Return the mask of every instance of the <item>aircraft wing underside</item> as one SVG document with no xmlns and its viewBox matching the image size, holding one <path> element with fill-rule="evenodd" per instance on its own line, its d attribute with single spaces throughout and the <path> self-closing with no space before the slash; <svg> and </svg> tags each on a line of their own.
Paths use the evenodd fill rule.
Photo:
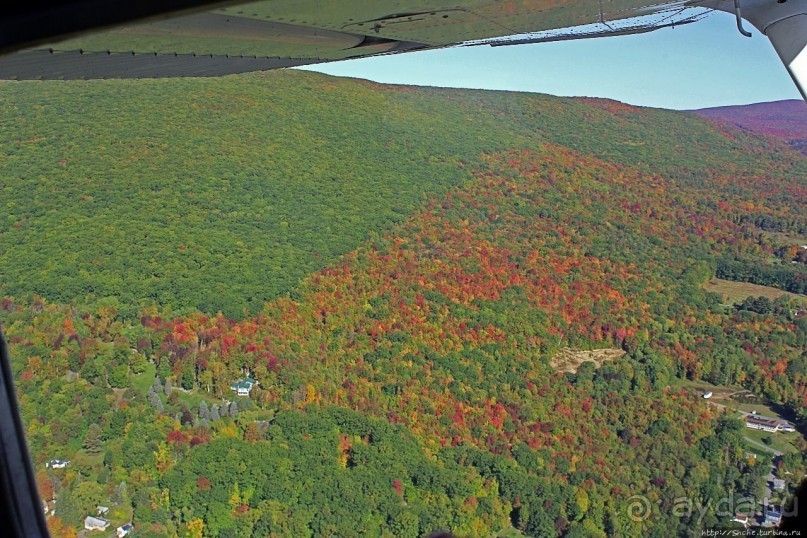
<svg viewBox="0 0 807 538">
<path fill-rule="evenodd" d="M 528 41 L 541 41 L 633 33 L 698 20 L 708 9 L 691 7 L 683 2 L 661 2 L 649 4 L 648 0 L 475 0 L 468 1 L 424 0 L 360 0 L 345 2 L 318 2 L 310 0 L 265 0 L 256 2 L 219 7 L 209 11 L 115 28 L 58 42 L 45 43 L 0 58 L 0 79 L 129 78 L 218 75 L 318 63 L 382 54 L 466 44 L 505 44 Z"/>
<path fill-rule="evenodd" d="M 357 0 L 326 2 L 310 0 L 262 0 L 258 2 L 213 4 L 203 1 L 177 0 L 187 9 L 176 16 L 110 27 L 102 31 L 60 40 L 52 38 L 60 32 L 20 37 L 22 45 L 0 41 L 0 50 L 14 51 L 0 57 L 0 79 L 55 79 L 144 78 L 190 76 L 214 76 L 311 64 L 377 55 L 451 46 L 491 45 L 496 46 L 638 33 L 698 21 L 714 9 L 737 13 L 739 31 L 743 32 L 740 6 L 742 2 L 747 19 L 770 38 L 802 92 L 807 78 L 807 0 L 705 0 L 652 2 L 647 0 Z M 7 29 L 0 24 L 0 36 L 14 30 L 10 22 Z M 96 3 L 113 9 L 102 0 Z"/>
</svg>

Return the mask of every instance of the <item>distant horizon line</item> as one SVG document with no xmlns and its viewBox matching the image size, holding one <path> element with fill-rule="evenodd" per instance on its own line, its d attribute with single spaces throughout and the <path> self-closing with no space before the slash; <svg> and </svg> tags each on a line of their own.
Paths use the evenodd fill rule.
<svg viewBox="0 0 807 538">
<path fill-rule="evenodd" d="M 357 80 L 390 86 L 407 86 L 425 88 L 450 89 L 478 91 L 505 92 L 541 95 L 545 95 L 562 98 L 599 99 L 616 102 L 639 108 L 650 108 L 686 112 L 695 112 L 705 110 L 733 107 L 743 107 L 776 103 L 797 102 L 803 102 L 807 107 L 807 103 L 797 98 L 792 98 L 764 101 L 756 101 L 744 103 L 733 103 L 697 108 L 676 108 L 632 103 L 628 101 L 622 101 L 618 99 L 593 95 L 564 95 L 549 93 L 544 91 L 504 88 L 483 88 L 479 87 L 393 82 L 380 80 L 354 75 L 337 75 L 321 71 L 316 68 L 329 64 L 313 64 L 309 65 L 286 68 L 283 70 L 305 71 L 336 78 Z"/>
</svg>

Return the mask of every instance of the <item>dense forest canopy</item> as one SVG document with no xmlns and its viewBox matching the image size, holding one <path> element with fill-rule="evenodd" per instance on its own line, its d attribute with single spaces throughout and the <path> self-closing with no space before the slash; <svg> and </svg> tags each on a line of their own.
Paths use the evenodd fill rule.
<svg viewBox="0 0 807 538">
<path fill-rule="evenodd" d="M 681 113 L 632 107 L 609 101 L 511 93 L 386 86 L 295 71 L 207 80 L 119 81 L 8 84 L 0 87 L 4 125 L 0 147 L 0 204 L 8 210 L 0 225 L 0 322 L 11 346 L 14 373 L 42 496 L 57 512 L 48 519 L 54 536 L 72 536 L 99 504 L 112 507 L 108 518 L 115 524 L 134 522 L 136 536 L 421 536 L 443 528 L 464 536 L 682 536 L 731 519 L 712 504 L 682 515 L 671 508 L 682 498 L 717 501 L 728 493 L 759 498 L 772 465 L 770 453 L 750 446 L 738 417 L 704 401 L 693 382 L 750 391 L 801 425 L 807 417 L 807 317 L 804 312 L 807 159 L 780 143 Z M 781 298 L 751 297 L 732 305 L 703 286 L 715 276 L 791 291 Z M 778 474 L 804 475 L 804 439 L 799 449 L 774 459 Z M 583 357 L 575 371 L 555 371 L 558 355 Z M 630 503 L 640 497 L 654 507 L 648 517 L 634 517 Z M 235 396 L 233 382 L 255 379 L 248 396 Z M 70 460 L 65 469 L 45 468 L 53 458 Z M 609 360 L 589 362 L 598 351 Z"/>
<path fill-rule="evenodd" d="M 0 203 L 5 213 L 0 222 L 0 294 L 18 297 L 35 293 L 56 302 L 114 299 L 120 312 L 134 319 L 142 306 L 154 304 L 184 312 L 196 310 L 238 318 L 261 311 L 264 302 L 289 293 L 306 274 L 329 265 L 377 232 L 399 223 L 428 200 L 465 181 L 482 152 L 533 148 L 539 142 L 555 143 L 617 163 L 677 175 L 681 181 L 697 181 L 709 169 L 728 177 L 770 174 L 772 164 L 746 148 L 767 148 L 760 139 L 737 132 L 728 137 L 699 118 L 663 110 L 640 110 L 606 101 L 563 99 L 528 94 L 393 87 L 291 71 L 217 79 L 14 83 L 3 85 L 0 100 L 5 128 L 0 133 Z M 788 178 L 804 177 L 804 163 L 780 147 L 776 168 Z M 733 178 L 720 189 L 735 189 Z"/>
</svg>

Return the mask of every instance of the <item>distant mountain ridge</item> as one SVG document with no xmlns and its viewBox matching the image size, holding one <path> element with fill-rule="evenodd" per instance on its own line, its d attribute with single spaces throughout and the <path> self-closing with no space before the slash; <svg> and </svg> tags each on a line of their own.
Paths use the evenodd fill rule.
<svg viewBox="0 0 807 538">
<path fill-rule="evenodd" d="M 807 105 L 803 101 L 794 99 L 745 105 L 730 106 L 700 109 L 691 112 L 713 119 L 731 123 L 743 129 L 765 135 L 783 139 L 792 147 L 807 155 Z"/>
</svg>

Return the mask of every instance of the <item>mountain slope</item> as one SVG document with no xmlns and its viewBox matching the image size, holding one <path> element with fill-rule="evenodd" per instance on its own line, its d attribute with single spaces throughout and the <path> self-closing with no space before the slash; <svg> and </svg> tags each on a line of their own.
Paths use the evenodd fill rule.
<svg viewBox="0 0 807 538">
<path fill-rule="evenodd" d="M 305 274 L 328 265 L 367 239 L 372 232 L 389 229 L 431 197 L 465 181 L 482 152 L 529 148 L 545 140 L 620 163 L 633 164 L 686 177 L 713 169 L 752 174 L 772 165 L 760 153 L 765 143 L 737 131 L 726 137 L 717 127 L 681 113 L 632 107 L 602 100 L 564 99 L 527 94 L 387 86 L 291 71 L 218 79 L 139 81 L 108 81 L 4 84 L 0 90 L 0 107 L 5 128 L 0 134 L 0 205 L 6 212 L 0 223 L 0 293 L 19 296 L 35 292 L 59 302 L 110 300 L 121 311 L 135 316 L 140 305 L 153 303 L 183 311 L 199 310 L 242 318 L 244 309 L 257 313 L 265 301 L 290 292 Z"/>
<path fill-rule="evenodd" d="M 803 153 L 807 153 L 807 105 L 801 100 L 788 100 L 782 101 L 735 106 L 717 107 L 692 111 L 699 115 L 729 123 L 750 131 L 784 140 L 790 145 Z"/>
<path fill-rule="evenodd" d="M 28 129 L 24 137 L 6 132 L 3 199 L 14 212 L 1 238 L 5 243 L 0 319 L 9 342 L 23 416 L 43 496 L 56 499 L 56 516 L 49 519 L 53 536 L 71 536 L 97 504 L 113 505 L 113 525 L 132 521 L 142 536 L 422 536 L 446 527 L 461 536 L 686 536 L 728 521 L 717 501 L 731 495 L 756 497 L 771 469 L 767 455 L 747 458 L 743 423 L 704 400 L 691 381 L 752 391 L 803 424 L 807 402 L 807 319 L 800 299 L 750 300 L 733 307 L 702 288 L 717 273 L 803 292 L 807 273 L 791 242 L 807 233 L 807 159 L 763 137 L 682 113 L 640 109 L 609 101 L 491 92 L 392 87 L 306 74 L 286 73 L 202 82 L 13 86 L 5 101 Z M 177 258 L 198 244 L 205 264 L 170 282 L 171 295 L 152 297 L 163 304 L 137 305 L 158 277 L 138 280 L 142 250 L 115 235 L 149 233 L 151 264 L 169 274 Z M 266 294 L 259 311 L 234 318 L 192 309 L 210 291 L 239 300 L 249 285 Z M 68 173 L 47 146 L 95 148 L 137 134 L 142 153 L 79 152 L 80 166 Z M 269 255 L 248 256 L 263 240 L 299 253 L 297 276 L 275 287 Z M 133 267 L 131 287 L 87 302 L 79 285 Z M 300 219 L 278 240 L 256 223 L 257 193 L 270 200 L 278 218 Z M 88 244 L 75 244 L 59 235 L 88 192 L 93 199 L 81 229 Z M 65 114 L 86 116 L 81 138 L 71 138 L 47 104 L 73 98 Z M 776 472 L 800 478 L 807 469 L 802 450 L 783 457 Z M 149 121 L 185 118 L 163 128 L 173 143 L 155 144 Z M 259 382 L 246 398 L 233 396 L 231 385 L 248 374 Z M 114 102 L 132 107 L 117 114 L 134 122 L 130 130 L 108 123 Z M 596 356 L 606 359 L 559 371 L 558 358 Z M 327 227 L 331 200 L 347 217 Z M 72 461 L 65 470 L 44 468 L 54 456 Z M 276 132 L 304 144 L 277 143 L 266 151 Z M 694 497 L 695 510 L 674 510 L 682 498 Z M 242 255 L 218 253 L 240 239 Z M 315 245 L 330 247 L 327 255 L 308 255 Z M 72 281 L 59 276 L 75 267 Z"/>
</svg>

